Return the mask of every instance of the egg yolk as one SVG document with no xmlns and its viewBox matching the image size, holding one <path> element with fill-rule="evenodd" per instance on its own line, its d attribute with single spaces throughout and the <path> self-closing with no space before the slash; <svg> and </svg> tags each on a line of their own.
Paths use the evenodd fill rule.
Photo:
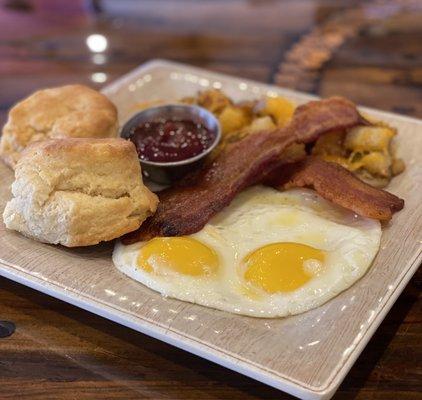
<svg viewBox="0 0 422 400">
<path fill-rule="evenodd" d="M 217 271 L 219 262 L 216 252 L 197 240 L 189 237 L 159 237 L 151 240 L 144 245 L 140 250 L 137 261 L 138 266 L 148 272 L 154 272 L 157 268 L 165 268 L 181 274 L 193 276 L 210 275 Z"/>
<path fill-rule="evenodd" d="M 270 244 L 260 248 L 247 255 L 243 260 L 246 266 L 246 270 L 244 277 L 247 281 L 255 286 L 259 287 L 269 293 L 284 292 L 292 291 L 302 286 L 312 278 L 312 272 L 306 269 L 306 264 L 312 261 L 323 263 L 324 259 L 324 252 L 304 244 L 284 242 Z"/>
</svg>

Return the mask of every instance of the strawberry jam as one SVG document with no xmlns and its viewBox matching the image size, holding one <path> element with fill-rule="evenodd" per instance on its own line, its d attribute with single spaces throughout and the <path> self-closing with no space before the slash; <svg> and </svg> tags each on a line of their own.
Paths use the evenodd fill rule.
<svg viewBox="0 0 422 400">
<path fill-rule="evenodd" d="M 154 121 L 145 122 L 135 127 L 132 131 L 130 139 L 135 145 L 140 159 L 145 161 L 158 162 L 174 162 L 189 159 L 200 154 L 212 145 L 215 139 L 215 135 L 202 124 L 188 119 L 158 119 Z"/>
</svg>

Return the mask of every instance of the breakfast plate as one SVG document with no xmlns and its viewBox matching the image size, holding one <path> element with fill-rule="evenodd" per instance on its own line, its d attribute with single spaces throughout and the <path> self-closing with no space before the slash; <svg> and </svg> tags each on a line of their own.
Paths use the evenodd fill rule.
<svg viewBox="0 0 422 400">
<path fill-rule="evenodd" d="M 0 275 L 18 282 L 195 354 L 303 399 L 327 399 L 331 397 L 417 268 L 422 258 L 420 234 L 422 207 L 417 189 L 422 183 L 422 157 L 420 153 L 422 121 L 407 117 L 369 109 L 361 108 L 367 114 L 387 122 L 399 130 L 398 152 L 406 163 L 406 171 L 391 182 L 387 190 L 405 199 L 407 206 L 383 227 L 380 250 L 368 272 L 356 284 L 323 305 L 305 313 L 285 318 L 270 319 L 241 316 L 165 297 L 130 279 L 115 268 L 111 258 L 113 243 L 107 243 L 85 248 L 72 248 L 58 247 L 33 241 L 5 228 L 0 222 Z M 199 90 L 210 88 L 222 89 L 232 98 L 239 101 L 268 96 L 281 95 L 299 104 L 316 98 L 313 96 L 166 61 L 156 60 L 143 65 L 103 89 L 103 93 L 107 95 L 118 108 L 120 127 L 131 118 L 143 102 L 164 99 L 171 101 L 193 95 Z M 13 180 L 13 174 L 3 163 L 0 167 L 0 207 L 2 211 L 10 197 L 9 187 Z"/>
</svg>

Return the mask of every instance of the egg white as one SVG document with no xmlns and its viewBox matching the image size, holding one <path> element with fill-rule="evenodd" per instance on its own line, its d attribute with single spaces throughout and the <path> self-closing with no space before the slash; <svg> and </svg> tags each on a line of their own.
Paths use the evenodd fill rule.
<svg viewBox="0 0 422 400">
<path fill-rule="evenodd" d="M 218 254 L 220 264 L 217 274 L 210 276 L 189 276 L 170 271 L 163 266 L 157 266 L 158 273 L 150 273 L 137 266 L 137 259 L 140 248 L 146 243 L 137 243 L 127 246 L 117 242 L 113 254 L 113 262 L 121 272 L 166 296 L 235 313 L 258 317 L 277 317 L 301 313 L 319 306 L 349 287 L 366 273 L 379 249 L 381 233 L 380 223 L 375 220 L 359 216 L 323 199 L 312 190 L 304 189 L 296 189 L 280 192 L 268 187 L 255 186 L 238 195 L 231 205 L 218 214 L 200 231 L 190 236 L 211 248 Z M 302 286 L 292 292 L 279 292 L 271 294 L 252 286 L 243 279 L 242 259 L 248 254 L 256 249 L 275 242 L 292 242 L 305 244 L 326 252 L 323 269 Z"/>
</svg>

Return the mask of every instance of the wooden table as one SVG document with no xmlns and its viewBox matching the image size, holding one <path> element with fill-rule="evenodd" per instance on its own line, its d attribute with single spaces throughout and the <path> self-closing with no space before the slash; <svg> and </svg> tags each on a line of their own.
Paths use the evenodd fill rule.
<svg viewBox="0 0 422 400">
<path fill-rule="evenodd" d="M 17 100 L 38 88 L 72 82 L 80 82 L 99 87 L 150 58 L 167 58 L 223 72 L 309 91 L 323 95 L 342 94 L 362 104 L 422 117 L 422 9 L 420 1 L 261 1 L 257 0 L 201 1 L 186 0 L 174 1 L 58 1 L 2 0 L 0 6 L 0 123 L 5 121 L 8 108 Z M 15 335 L 0 341 L 0 399 L 139 399 L 286 399 L 291 397 L 238 374 L 22 286 L 0 278 L 0 319 L 15 321 L 17 328 Z M 336 394 L 335 399 L 420 399 L 421 386 L 422 334 L 420 291 L 422 274 L 418 272 L 392 309 Z M 105 52 L 93 53 L 86 45 L 87 36 L 96 33 L 104 35 L 108 40 Z"/>
</svg>

